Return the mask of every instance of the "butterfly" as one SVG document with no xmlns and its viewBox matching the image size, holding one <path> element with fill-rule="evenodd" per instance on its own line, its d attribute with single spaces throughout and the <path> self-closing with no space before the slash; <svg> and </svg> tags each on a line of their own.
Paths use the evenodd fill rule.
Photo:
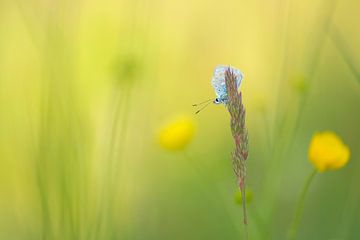
<svg viewBox="0 0 360 240">
<path fill-rule="evenodd" d="M 196 112 L 196 114 L 198 113 L 206 107 L 212 102 L 209 101 L 211 101 L 215 104 L 222 104 L 227 105 L 228 101 L 228 95 L 226 87 L 225 78 L 225 73 L 227 69 L 230 69 L 234 75 L 236 79 L 237 88 L 239 88 L 241 84 L 243 78 L 243 74 L 240 70 L 230 66 L 219 65 L 215 68 L 211 82 L 212 85 L 214 89 L 216 96 L 215 100 L 213 98 L 203 102 L 196 104 L 192 105 L 195 106 L 199 106 L 203 104 L 207 104 L 204 106 Z"/>
</svg>

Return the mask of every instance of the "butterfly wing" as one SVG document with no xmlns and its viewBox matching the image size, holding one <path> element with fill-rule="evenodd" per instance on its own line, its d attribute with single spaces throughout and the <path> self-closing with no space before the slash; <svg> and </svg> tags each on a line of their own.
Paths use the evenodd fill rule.
<svg viewBox="0 0 360 240">
<path fill-rule="evenodd" d="M 225 75 L 225 69 L 223 66 L 219 66 L 215 68 L 212 80 L 211 81 L 213 87 L 217 98 L 221 98 L 222 96 L 226 95 L 227 91 L 226 92 Z"/>
<path fill-rule="evenodd" d="M 237 69 L 232 67 L 220 65 L 215 68 L 212 80 L 211 81 L 213 87 L 215 91 L 217 98 L 222 98 L 226 96 L 227 96 L 227 91 L 225 81 L 225 73 L 228 68 L 232 69 L 231 70 L 234 74 L 236 78 L 237 87 L 239 88 L 240 87 L 243 76 L 243 75 L 240 70 Z"/>
<path fill-rule="evenodd" d="M 238 69 L 231 67 L 230 67 L 236 78 L 237 86 L 237 88 L 239 88 L 241 84 L 243 77 L 243 76 L 242 72 Z"/>
</svg>

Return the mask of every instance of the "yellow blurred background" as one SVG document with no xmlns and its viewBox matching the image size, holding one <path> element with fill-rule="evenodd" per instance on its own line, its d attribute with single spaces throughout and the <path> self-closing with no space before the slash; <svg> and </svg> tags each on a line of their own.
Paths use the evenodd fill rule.
<svg viewBox="0 0 360 240">
<path fill-rule="evenodd" d="M 353 0 L 340 1 L 332 0 L 211 1 L 105 0 L 0 0 L 0 239 L 238 239 L 242 239 L 243 232 L 241 207 L 236 199 L 238 194 L 230 158 L 233 147 L 229 125 L 229 115 L 224 106 L 212 105 L 196 116 L 192 104 L 215 96 L 210 82 L 214 68 L 219 64 L 235 66 L 245 74 L 241 88 L 247 113 L 246 119 L 250 140 L 250 155 L 248 161 L 248 188 L 252 196 L 249 202 L 249 239 L 285 239 L 296 201 L 305 177 L 313 169 L 307 158 L 311 136 L 317 131 L 330 130 L 336 132 L 351 149 L 350 161 L 343 169 L 320 174 L 310 189 L 299 231 L 299 239 L 359 239 L 360 209 L 358 205 L 360 194 L 359 183 L 360 129 L 360 30 L 358 26 L 360 2 Z M 164 126 L 180 118 L 190 122 L 192 134 L 180 150 L 166 149 L 159 139 Z"/>
</svg>

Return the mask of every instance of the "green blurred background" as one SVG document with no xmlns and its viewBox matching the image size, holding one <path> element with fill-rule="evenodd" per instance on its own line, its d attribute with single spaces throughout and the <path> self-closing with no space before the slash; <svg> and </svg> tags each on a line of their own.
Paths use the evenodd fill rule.
<svg viewBox="0 0 360 240">
<path fill-rule="evenodd" d="M 240 205 L 233 199 L 237 192 L 230 156 L 233 147 L 227 110 L 221 106 L 213 106 L 196 116 L 192 104 L 214 96 L 210 81 L 214 67 L 219 64 L 232 65 L 242 70 L 245 76 L 242 87 L 250 138 L 250 156 L 248 160 L 248 187 L 253 194 L 248 204 L 250 239 L 285 239 L 296 201 L 305 178 L 313 168 L 307 159 L 308 146 L 313 132 L 329 129 L 337 133 L 351 149 L 350 162 L 343 169 L 318 175 L 310 189 L 299 231 L 299 239 L 360 239 L 359 137 L 360 133 L 360 56 L 359 1 L 351 0 L 340 1 L 332 0 L 211 1 L 105 0 L 0 0 L 0 239 L 198 239 L 243 239 L 242 213 Z M 176 153 L 163 149 L 156 140 L 159 130 L 170 119 L 178 115 L 189 115 L 193 120 L 197 131 L 187 148 Z"/>
</svg>

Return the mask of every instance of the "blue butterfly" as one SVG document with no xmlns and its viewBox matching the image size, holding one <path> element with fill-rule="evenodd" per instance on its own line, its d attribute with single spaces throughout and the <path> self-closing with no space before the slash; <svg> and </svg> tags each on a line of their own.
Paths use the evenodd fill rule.
<svg viewBox="0 0 360 240">
<path fill-rule="evenodd" d="M 236 79 L 237 88 L 239 88 L 241 84 L 243 77 L 243 75 L 241 71 L 233 67 L 229 66 L 224 66 L 220 65 L 215 68 L 213 76 L 211 83 L 215 91 L 216 97 L 213 103 L 218 104 L 222 104 L 226 105 L 228 101 L 228 97 L 225 80 L 225 73 L 228 68 L 232 71 Z"/>
<path fill-rule="evenodd" d="M 198 106 L 207 103 L 207 104 L 197 111 L 196 114 L 198 113 L 211 103 L 210 101 L 211 101 L 215 104 L 222 104 L 227 105 L 228 101 L 228 95 L 226 87 L 225 78 L 225 73 L 228 68 L 232 71 L 235 76 L 236 80 L 237 88 L 239 88 L 241 84 L 243 77 L 243 75 L 241 71 L 235 68 L 230 66 L 219 65 L 215 68 L 211 83 L 215 91 L 216 97 L 215 99 L 210 99 L 206 101 L 196 104 L 192 105 L 194 106 Z"/>
</svg>

